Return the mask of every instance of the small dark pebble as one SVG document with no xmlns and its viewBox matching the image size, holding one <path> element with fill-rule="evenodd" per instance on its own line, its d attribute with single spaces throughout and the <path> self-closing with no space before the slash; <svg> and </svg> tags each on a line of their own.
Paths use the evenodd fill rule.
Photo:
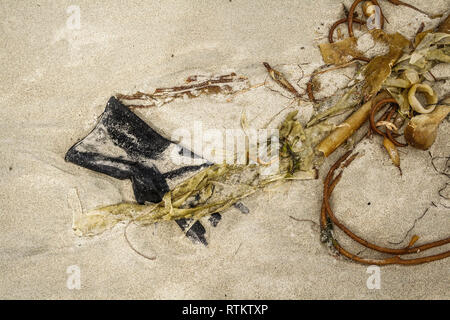
<svg viewBox="0 0 450 320">
<path fill-rule="evenodd" d="M 233 205 L 233 206 L 243 213 L 243 214 L 247 214 L 251 211 L 241 202 L 238 202 Z"/>
<path fill-rule="evenodd" d="M 208 219 L 213 227 L 216 227 L 221 219 L 222 218 L 220 214 L 218 213 L 215 213 L 211 214 L 211 215 L 209 219 Z"/>
</svg>

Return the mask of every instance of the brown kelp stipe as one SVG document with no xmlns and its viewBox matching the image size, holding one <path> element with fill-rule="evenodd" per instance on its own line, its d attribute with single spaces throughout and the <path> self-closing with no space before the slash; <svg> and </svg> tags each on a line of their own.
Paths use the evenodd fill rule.
<svg viewBox="0 0 450 320">
<path fill-rule="evenodd" d="M 370 127 L 372 131 L 390 140 L 395 146 L 402 147 L 406 147 L 407 145 L 396 140 L 393 136 L 392 130 L 388 127 L 386 127 L 386 133 L 380 130 L 377 126 L 375 120 L 375 115 L 384 105 L 389 104 L 393 104 L 397 106 L 396 108 L 392 108 L 388 110 L 390 112 L 385 113 L 385 118 L 384 116 L 379 120 L 390 122 L 393 115 L 398 107 L 396 100 L 392 98 L 388 98 L 380 101 L 373 106 L 369 117 L 370 123 Z"/>
<path fill-rule="evenodd" d="M 308 97 L 311 102 L 315 103 L 318 101 L 315 98 L 314 94 L 314 90 L 313 79 L 314 75 L 313 74 L 310 78 L 310 79 L 307 84 L 307 89 L 306 89 Z"/>
<path fill-rule="evenodd" d="M 346 18 L 343 18 L 336 21 L 330 28 L 328 36 L 329 43 L 334 43 L 333 37 L 335 29 L 341 24 L 346 23 L 348 20 L 347 16 Z M 353 18 L 353 22 L 364 26 L 365 22 L 359 19 L 355 18 Z"/>
<path fill-rule="evenodd" d="M 286 78 L 282 73 L 272 68 L 267 62 L 263 62 L 263 64 L 267 70 L 271 78 L 279 85 L 288 91 L 296 97 L 299 98 L 302 96 Z"/>
<path fill-rule="evenodd" d="M 407 259 L 400 258 L 400 255 L 419 253 L 429 249 L 437 247 L 450 243 L 450 237 L 418 246 L 414 246 L 418 236 L 413 236 L 408 246 L 400 249 L 388 248 L 373 244 L 355 234 L 351 231 L 335 217 L 330 205 L 330 198 L 333 191 L 342 176 L 343 171 L 356 157 L 357 153 L 348 158 L 353 151 L 349 151 L 340 158 L 330 169 L 324 181 L 323 201 L 321 210 L 320 223 L 324 242 L 330 242 L 337 251 L 342 255 L 356 262 L 372 265 L 388 265 L 392 264 L 407 265 L 414 265 L 421 264 L 450 257 L 450 251 L 443 252 L 438 254 L 422 257 Z M 373 259 L 363 258 L 348 251 L 340 245 L 331 232 L 334 224 L 352 239 L 366 247 L 384 253 L 394 255 L 383 259 Z M 342 168 L 342 171 L 334 178 L 335 171 L 339 168 Z M 341 165 L 345 160 L 345 164 Z"/>
<path fill-rule="evenodd" d="M 386 129 L 386 134 L 388 139 L 397 146 L 400 147 L 405 147 L 409 145 L 406 143 L 402 143 L 396 140 L 393 135 L 399 135 L 399 134 L 394 132 L 394 134 L 387 126 Z M 386 120 L 387 122 L 391 122 L 391 119 L 394 114 L 396 115 L 392 121 L 394 123 L 398 115 L 398 113 L 396 113 L 396 109 L 398 108 L 398 105 L 397 104 L 397 108 L 392 108 L 391 109 L 387 116 Z"/>
</svg>

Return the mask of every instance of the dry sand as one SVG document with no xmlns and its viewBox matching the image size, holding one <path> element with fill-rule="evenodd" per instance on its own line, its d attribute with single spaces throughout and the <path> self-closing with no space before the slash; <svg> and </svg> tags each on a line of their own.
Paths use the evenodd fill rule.
<svg viewBox="0 0 450 320">
<path fill-rule="evenodd" d="M 63 157 L 70 146 L 90 131 L 111 95 L 179 83 L 188 75 L 209 72 L 219 74 L 232 70 L 250 77 L 253 84 L 263 81 L 266 74 L 261 62 L 290 67 L 300 64 L 308 72 L 323 63 L 316 44 L 325 42 L 329 25 L 343 15 L 341 5 L 335 0 L 255 1 L 224 1 L 48 1 L 0 2 L 1 63 L 0 101 L 1 105 L 0 156 L 0 298 L 47 298 L 244 299 L 352 299 L 356 298 L 371 299 L 449 299 L 450 259 L 413 267 L 390 266 L 381 268 L 381 289 L 367 289 L 367 267 L 334 257 L 319 241 L 319 235 L 313 223 L 295 221 L 288 216 L 318 221 L 322 180 L 291 182 L 254 195 L 244 201 L 251 213 L 244 215 L 234 208 L 227 210 L 217 228 L 208 227 L 209 247 L 192 244 L 172 221 L 145 228 L 131 225 L 128 231 L 129 239 L 144 253 L 157 256 L 156 261 L 147 261 L 130 250 L 123 238 L 123 224 L 95 238 L 77 238 L 71 228 L 73 214 L 100 206 L 133 199 L 130 184 L 64 162 Z M 432 169 L 429 153 L 407 148 L 402 155 L 403 176 L 391 165 L 379 141 L 363 141 L 357 147 L 363 154 L 346 172 L 333 197 L 337 214 L 355 231 L 380 244 L 401 241 L 412 226 L 421 243 L 448 236 L 450 225 L 448 214 L 437 193 L 447 180 Z M 243 106 L 256 127 L 262 126 L 271 116 L 289 104 L 289 100 L 262 87 L 229 102 L 214 98 L 169 104 L 157 109 L 138 112 L 152 125 L 166 135 L 181 126 L 191 129 L 194 120 L 202 121 L 204 128 L 238 128 Z M 411 38 L 422 21 L 429 28 L 439 22 L 405 7 L 395 7 L 382 1 L 388 21 L 386 32 L 398 31 Z M 448 156 L 450 151 L 448 136 L 450 126 L 447 120 L 440 128 L 438 140 L 429 151 L 436 156 Z M 407 1 L 434 14 L 450 9 L 449 0 Z M 77 265 L 81 273 L 81 290 L 67 289 L 67 267 Z M 69 5 L 79 5 L 81 28 L 73 31 L 66 26 Z M 328 159 L 321 171 L 322 178 L 334 159 Z M 348 247 L 357 252 L 363 249 L 348 241 Z M 448 91 L 448 81 L 438 89 Z M 429 206 L 427 214 L 418 219 Z"/>
</svg>

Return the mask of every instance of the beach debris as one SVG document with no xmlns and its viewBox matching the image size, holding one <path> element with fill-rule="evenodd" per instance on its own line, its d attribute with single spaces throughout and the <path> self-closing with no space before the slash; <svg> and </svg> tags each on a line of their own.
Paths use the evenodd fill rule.
<svg viewBox="0 0 450 320">
<path fill-rule="evenodd" d="M 326 157 L 327 157 L 332 153 L 348 139 L 356 130 L 360 128 L 362 124 L 366 121 L 369 116 L 372 109 L 372 104 L 382 98 L 387 96 L 385 92 L 376 97 L 372 99 L 365 103 L 359 108 L 351 115 L 329 135 L 324 139 L 320 143 L 317 147 L 316 150 L 321 153 Z"/>
<path fill-rule="evenodd" d="M 314 75 L 315 74 L 311 75 L 310 79 L 307 84 L 307 89 L 306 89 L 309 100 L 314 103 L 317 103 L 317 101 L 314 95 L 314 91 L 317 87 L 318 85 L 319 84 L 314 81 Z"/>
<path fill-rule="evenodd" d="M 387 0 L 392 4 L 393 4 L 397 6 L 402 5 L 400 6 L 405 6 L 423 14 L 428 16 L 429 14 L 422 10 L 410 4 L 403 1 L 397 0 Z"/>
<path fill-rule="evenodd" d="M 450 13 L 446 18 L 442 20 L 442 21 L 438 26 L 436 29 L 436 32 L 441 33 L 450 33 Z"/>
<path fill-rule="evenodd" d="M 388 78 L 391 73 L 393 64 L 402 56 L 403 50 L 409 46 L 409 41 L 399 33 L 391 34 L 386 34 L 383 30 L 375 29 L 369 32 L 374 42 L 383 43 L 389 47 L 389 51 L 387 54 L 378 56 L 372 59 L 364 57 L 362 52 L 358 50 L 358 39 L 354 37 L 350 37 L 340 41 L 332 43 L 324 43 L 319 46 L 324 62 L 328 64 L 343 65 L 355 60 L 365 61 L 369 63 L 363 68 L 363 73 L 366 83 L 363 90 L 367 101 L 371 96 L 379 91 L 384 81 Z"/>
<path fill-rule="evenodd" d="M 400 147 L 405 147 L 409 144 L 400 142 L 394 137 L 394 135 L 398 137 L 400 135 L 397 128 L 402 127 L 405 121 L 405 118 L 401 117 L 394 105 L 389 111 L 386 118 L 386 122 L 392 124 L 391 126 L 386 126 L 386 133 L 387 137 L 395 146 Z M 395 115 L 394 117 L 391 123 L 391 119 L 393 115 Z"/>
<path fill-rule="evenodd" d="M 136 203 L 121 203 L 95 209 L 85 213 L 74 222 L 75 229 L 78 234 L 86 236 L 97 235 L 113 227 L 118 223 L 124 221 L 131 221 L 140 225 L 147 225 L 169 220 L 184 221 L 190 219 L 197 221 L 204 216 L 223 211 L 242 199 L 275 182 L 290 179 L 304 180 L 317 178 L 317 172 L 314 168 L 314 152 L 311 144 L 318 142 L 313 127 L 304 132 L 300 124 L 295 118 L 296 114 L 290 114 L 280 126 L 280 135 L 279 139 L 280 147 L 278 170 L 269 175 L 262 174 L 261 167 L 255 164 L 213 164 L 206 162 L 194 168 L 189 168 L 193 175 L 164 193 L 160 201 L 152 204 L 148 203 L 142 198 Z M 90 168 L 102 172 L 104 163 L 96 164 L 72 161 Z M 135 172 L 126 168 L 125 172 L 114 176 L 125 179 L 129 177 L 128 172 Z M 170 175 L 158 173 L 153 173 L 152 178 L 157 177 L 161 179 Z M 148 161 L 156 162 L 158 158 L 152 154 Z M 75 150 L 79 151 L 87 147 L 76 145 Z M 113 98 L 109 104 L 122 104 Z M 124 106 L 120 108 L 127 110 L 136 118 L 142 121 Z M 70 150 L 68 160 L 73 161 L 72 152 Z M 105 159 L 100 154 L 100 158 L 95 157 L 95 161 Z M 111 175 L 117 171 L 107 168 Z M 149 146 L 141 145 L 144 150 Z M 302 141 L 308 142 L 303 146 Z M 110 166 L 110 161 L 105 164 Z M 144 129 L 142 135 L 146 134 Z M 124 159 L 121 163 L 125 163 Z"/>
<path fill-rule="evenodd" d="M 380 17 L 379 29 L 383 29 L 383 23 L 385 19 L 380 4 L 375 0 L 365 2 L 368 3 L 363 5 L 363 10 L 364 14 L 369 16 L 368 21 L 375 19 L 375 14 L 373 14 L 374 6 L 378 7 L 380 11 Z M 350 37 L 354 37 L 353 29 L 354 15 L 356 8 L 363 0 L 355 0 L 349 10 L 347 22 L 348 24 L 348 33 Z M 405 2 L 398 0 L 387 0 L 392 4 L 397 5 L 401 5 L 406 6 L 412 9 L 427 15 L 429 15 L 420 9 Z M 373 21 L 372 24 L 377 25 Z"/>
<path fill-rule="evenodd" d="M 344 4 L 342 5 L 344 14 L 345 17 L 338 20 L 334 23 L 332 25 L 329 30 L 328 37 L 329 43 L 333 43 L 334 42 L 333 38 L 334 32 L 338 26 L 348 21 L 348 16 L 349 12 L 345 5 Z M 353 12 L 353 21 L 358 24 L 363 25 L 366 23 L 358 18 L 358 16 L 357 12 Z M 338 29 L 338 35 L 338 39 L 342 39 L 342 37 L 339 37 L 340 34 L 342 36 L 340 29 Z"/>
<path fill-rule="evenodd" d="M 402 171 L 400 165 L 400 158 L 398 150 L 394 143 L 388 138 L 386 136 L 383 140 L 383 145 L 385 148 L 393 164 L 400 170 L 400 174 L 402 174 Z"/>
<path fill-rule="evenodd" d="M 324 61 L 327 64 L 342 65 L 352 61 L 355 59 L 365 61 L 371 61 L 368 59 L 363 57 L 363 53 L 357 49 L 357 38 L 351 37 L 340 41 L 331 43 L 324 43 L 319 45 L 320 50 Z"/>
<path fill-rule="evenodd" d="M 294 97 L 299 98 L 302 96 L 286 78 L 282 73 L 272 68 L 267 62 L 263 62 L 263 64 L 267 70 L 271 78 L 278 84 L 283 88 L 290 92 L 290 93 L 294 95 Z"/>
<path fill-rule="evenodd" d="M 374 40 L 386 43 L 389 47 L 389 52 L 384 55 L 375 57 L 364 67 L 363 74 L 365 78 L 365 83 L 363 91 L 366 100 L 368 99 L 380 91 L 384 81 L 388 78 L 391 73 L 393 64 L 401 57 L 403 50 L 409 46 L 409 42 L 405 37 L 398 33 L 390 35 L 385 33 L 381 30 L 372 30 L 370 32 Z"/>
<path fill-rule="evenodd" d="M 422 256 L 409 258 L 411 254 L 418 254 L 430 249 L 440 247 L 450 243 L 450 237 L 415 246 L 414 245 L 418 239 L 418 235 L 414 235 L 407 246 L 399 249 L 383 247 L 370 242 L 359 236 L 353 232 L 341 222 L 336 217 L 331 209 L 330 198 L 334 189 L 342 177 L 343 171 L 356 158 L 357 154 L 350 156 L 353 151 L 349 151 L 342 156 L 338 160 L 330 169 L 324 181 L 322 209 L 320 217 L 321 233 L 321 240 L 340 254 L 355 262 L 371 265 L 390 265 L 394 264 L 403 265 L 417 265 L 450 257 L 450 251 L 443 252 L 427 256 Z M 363 258 L 348 251 L 340 245 L 333 232 L 334 225 L 340 229 L 353 240 L 368 248 L 386 254 L 390 254 L 389 258 L 377 259 Z M 342 170 L 335 177 L 335 174 L 338 169 Z M 407 259 L 400 257 L 404 255 L 408 255 Z"/>
<path fill-rule="evenodd" d="M 95 128 L 84 138 L 71 147 L 66 153 L 65 160 L 95 171 L 100 172 L 121 180 L 130 179 L 132 183 L 137 203 L 154 202 L 159 202 L 169 189 L 168 181 L 184 175 L 189 175 L 211 164 L 191 152 L 163 137 L 149 126 L 135 114 L 115 98 L 111 97 Z M 177 156 L 177 161 L 171 161 L 169 168 L 165 154 Z M 183 165 L 177 165 L 174 163 L 193 163 L 189 166 Z"/>
<path fill-rule="evenodd" d="M 414 111 L 424 114 L 432 112 L 435 108 L 438 101 L 437 95 L 429 85 L 425 84 L 415 84 L 408 90 L 408 101 Z M 425 108 L 416 97 L 416 92 L 420 92 L 425 93 L 427 105 L 430 107 Z"/>
<path fill-rule="evenodd" d="M 243 203 L 239 201 L 234 204 L 233 203 L 233 207 L 234 207 L 240 211 L 241 213 L 246 214 L 250 213 L 250 211 L 248 207 L 243 204 Z"/>
<path fill-rule="evenodd" d="M 307 83 L 306 92 L 310 101 L 316 104 L 316 103 L 320 102 L 315 98 L 315 92 L 319 90 L 321 86 L 321 84 L 316 77 L 325 73 L 329 72 L 348 67 L 352 65 L 357 63 L 360 58 L 355 58 L 346 63 L 329 67 L 326 65 L 318 68 L 314 70 L 310 76 L 309 80 Z M 351 88 L 355 85 L 350 85 Z M 325 98 L 320 101 L 326 100 Z"/>
<path fill-rule="evenodd" d="M 416 90 L 425 91 L 428 101 L 435 101 L 427 103 L 436 104 L 436 97 L 433 91 L 429 85 L 423 83 L 426 74 L 437 64 L 442 62 L 446 63 L 450 63 L 450 53 L 449 49 L 450 39 L 450 35 L 445 33 L 435 33 L 428 31 L 421 33 L 424 35 L 413 51 L 404 53 L 395 64 L 392 69 L 392 73 L 383 84 L 383 88 L 386 88 L 399 105 L 399 112 L 406 117 L 411 116 L 411 100 L 416 111 L 421 113 L 433 110 L 433 105 L 427 106 L 428 108 L 423 107 L 415 96 Z"/>
<path fill-rule="evenodd" d="M 177 186 L 166 194 L 160 203 L 143 205 L 131 203 L 121 203 L 92 210 L 83 215 L 75 224 L 77 231 L 83 235 L 97 235 L 111 228 L 121 221 L 131 221 L 140 225 L 149 225 L 157 222 L 184 219 L 192 219 L 197 220 L 207 215 L 225 210 L 235 203 L 269 184 L 284 179 L 283 175 L 261 178 L 254 166 L 233 166 L 216 164 L 210 167 L 206 168 Z M 188 206 L 189 200 L 198 197 L 197 204 L 193 207 Z M 236 180 L 237 176 L 241 177 L 237 184 Z"/>
<path fill-rule="evenodd" d="M 414 50 L 409 50 L 409 41 L 399 33 L 387 34 L 379 29 L 368 31 L 375 42 L 380 42 L 390 46 L 387 54 L 374 57 L 362 70 L 364 78 L 363 93 L 365 101 L 377 94 L 384 88 L 390 93 L 385 99 L 373 104 L 369 114 L 371 131 L 383 136 L 383 140 L 390 140 L 383 144 L 392 160 L 392 153 L 396 151 L 391 145 L 398 147 L 406 147 L 406 143 L 399 142 L 394 136 L 398 136 L 398 130 L 391 130 L 395 127 L 391 120 L 397 109 L 390 109 L 386 117 L 376 122 L 374 118 L 375 114 L 387 104 L 394 104 L 404 119 L 412 116 L 411 112 L 426 113 L 432 112 L 436 106 L 438 98 L 433 89 L 427 84 L 423 83 L 425 74 L 436 64 L 443 62 L 447 64 L 450 60 L 449 42 L 450 34 L 425 32 Z M 326 156 L 330 154 L 354 133 L 353 127 L 345 122 L 318 146 L 318 150 Z M 340 51 L 336 49 L 338 44 L 357 43 L 351 37 L 337 43 L 321 45 L 321 51 L 325 62 L 341 64 L 339 59 Z M 426 96 L 426 106 L 422 104 L 416 96 L 417 91 Z M 354 120 L 357 115 L 364 115 L 365 108 L 349 119 Z M 361 125 L 365 118 L 361 117 L 361 123 L 352 121 L 352 125 Z M 380 124 L 387 128 L 383 133 L 379 128 Z M 331 50 L 334 55 L 330 54 L 327 50 Z M 348 58 L 348 51 L 344 55 Z M 329 59 L 334 56 L 339 58 Z M 393 163 L 399 163 L 396 159 Z M 396 114 L 395 120 L 399 119 Z"/>
<path fill-rule="evenodd" d="M 382 29 L 384 25 L 384 16 L 381 9 L 377 0 L 374 0 L 366 4 L 368 5 L 363 6 L 363 12 L 367 17 L 368 15 L 368 21 L 372 21 L 373 18 L 375 18 L 375 14 L 371 14 L 372 8 L 373 10 L 375 5 L 376 6 L 380 9 L 380 15 L 379 19 L 380 19 L 379 23 L 373 24 L 375 25 L 379 25 L 379 28 Z M 349 37 L 353 37 L 354 36 L 353 29 L 354 15 L 356 8 L 363 0 L 355 0 L 349 10 L 348 17 L 347 16 L 348 31 Z"/>
<path fill-rule="evenodd" d="M 375 122 L 374 116 L 384 105 L 389 104 L 396 104 L 396 100 L 391 98 L 386 98 L 380 100 L 372 106 L 370 113 L 369 120 L 371 128 L 374 132 L 386 138 L 386 134 L 379 129 L 377 123 L 384 122 L 387 117 L 388 113 L 386 113 L 386 117 L 384 119 L 383 117 L 377 122 Z M 388 131 L 389 130 L 390 130 L 388 126 L 386 126 Z"/>
<path fill-rule="evenodd" d="M 375 5 L 372 1 L 364 1 L 362 5 L 362 10 L 365 17 L 370 17 L 376 14 Z"/>
<path fill-rule="evenodd" d="M 429 149 L 434 142 L 437 136 L 437 130 L 440 124 L 447 116 L 450 112 L 450 106 L 441 105 L 436 107 L 436 108 L 433 112 L 425 114 L 421 114 L 414 117 L 409 121 L 407 126 L 405 129 L 405 138 L 408 143 L 412 146 L 418 149 L 425 150 Z"/>
<path fill-rule="evenodd" d="M 241 76 L 237 76 L 234 72 L 229 74 L 209 77 L 210 76 L 197 75 L 191 76 L 186 79 L 187 85 L 178 86 L 166 88 L 158 88 L 152 93 L 137 92 L 131 95 L 123 94 L 116 94 L 116 98 L 126 105 L 130 108 L 138 108 L 159 107 L 176 99 L 189 98 L 195 98 L 204 95 L 215 95 L 219 94 L 228 95 L 232 95 L 243 90 L 248 90 L 250 87 L 247 77 Z"/>
<path fill-rule="evenodd" d="M 312 142 L 311 140 L 312 135 L 306 132 L 303 127 L 296 119 L 298 112 L 297 110 L 288 114 L 283 122 L 279 127 L 279 138 L 281 146 L 280 151 L 280 161 L 286 169 L 288 176 L 292 176 L 295 172 L 300 170 L 307 171 L 313 170 L 315 164 L 314 161 L 315 156 L 314 151 L 311 146 Z"/>
<path fill-rule="evenodd" d="M 371 131 L 383 136 L 383 145 L 394 165 L 400 170 L 400 175 L 402 172 L 400 165 L 400 159 L 397 147 L 406 147 L 407 143 L 403 143 L 396 140 L 393 135 L 393 130 L 397 135 L 397 126 L 390 120 L 395 112 L 398 105 L 395 99 L 391 98 L 387 98 L 379 101 L 373 106 L 369 117 L 369 120 Z M 377 111 L 381 109 L 385 104 L 393 104 L 395 107 L 388 108 L 385 113 L 379 121 L 375 123 L 374 117 Z M 386 127 L 386 132 L 382 131 L 378 128 L 381 124 Z"/>
<path fill-rule="evenodd" d="M 148 225 L 163 221 L 176 221 L 190 238 L 206 244 L 205 230 L 199 219 L 208 215 L 211 224 L 215 227 L 222 217 L 219 213 L 233 206 L 245 214 L 248 210 L 240 200 L 279 181 L 318 179 L 318 169 L 327 157 L 352 138 L 355 132 L 369 119 L 369 133 L 376 133 L 382 137 L 382 144 L 394 165 L 401 171 L 399 148 L 410 145 L 416 148 L 426 150 L 434 143 L 439 125 L 450 113 L 449 101 L 438 97 L 438 92 L 429 81 L 432 68 L 439 63 L 450 63 L 450 51 L 449 16 L 434 30 L 424 30 L 424 23 L 411 41 L 399 33 L 388 34 L 382 30 L 385 18 L 377 0 L 366 1 L 362 8 L 367 20 L 358 19 L 355 9 L 363 0 L 355 0 L 345 16 L 331 26 L 327 43 L 321 44 L 319 48 L 326 66 L 319 67 L 311 73 L 305 88 L 300 88 L 299 81 L 294 85 L 284 74 L 267 63 L 263 63 L 271 79 L 300 103 L 306 92 L 313 113 L 301 122 L 297 119 L 298 111 L 289 112 L 278 128 L 278 136 L 269 138 L 268 146 L 277 146 L 279 151 L 269 159 L 252 158 L 246 150 L 244 164 L 211 163 L 159 135 L 129 109 L 161 106 L 176 99 L 195 98 L 201 95 L 224 95 L 229 98 L 262 85 L 251 86 L 247 77 L 231 74 L 216 76 L 192 76 L 186 79 L 186 85 L 156 89 L 152 94 L 140 92 L 130 95 L 119 94 L 112 98 L 94 130 L 67 152 L 66 160 L 119 179 L 131 179 L 137 203 L 119 203 L 94 209 L 74 218 L 74 228 L 79 235 L 96 235 L 110 229 L 120 222 Z M 398 249 L 384 247 L 371 243 L 354 233 L 336 218 L 331 208 L 330 198 L 345 169 L 359 156 L 349 151 L 332 166 L 325 179 L 320 219 L 322 241 L 344 256 L 359 263 L 381 265 L 395 264 L 414 265 L 450 257 L 450 251 L 425 256 L 403 259 L 401 255 L 411 255 L 450 243 L 448 238 L 416 246 L 419 236 L 413 235 L 406 247 Z M 322 86 L 315 76 L 345 67 L 356 65 L 355 72 L 344 89 L 339 89 L 334 100 L 329 97 L 317 100 L 313 94 Z M 349 252 L 339 244 L 333 233 L 335 225 L 352 239 L 370 249 L 389 255 L 386 259 L 367 259 Z M 169 168 L 161 165 L 162 155 L 177 147 L 180 155 L 198 159 L 195 165 Z M 349 37 L 336 42 L 333 38 L 334 30 L 343 23 L 347 23 Z M 360 43 L 353 33 L 353 23 L 365 25 L 368 31 Z M 250 125 L 244 111 L 241 116 L 241 126 L 247 137 Z M 340 123 L 329 122 L 330 118 L 355 110 Z M 278 163 L 277 171 L 262 175 L 261 168 L 270 166 L 274 162 Z M 372 42 L 386 50 L 376 55 L 368 53 Z M 399 0 L 387 0 L 392 4 L 406 6 L 423 13 L 420 9 Z M 447 185 L 438 194 L 448 200 Z M 406 142 L 399 139 L 403 134 Z M 383 114 L 376 120 L 378 112 Z M 298 88 L 305 91 L 301 95 Z"/>
<path fill-rule="evenodd" d="M 340 25 L 344 23 L 348 23 L 349 37 L 352 38 L 354 37 L 353 32 L 353 23 L 364 25 L 370 30 L 375 28 L 382 29 L 384 25 L 384 18 L 380 7 L 380 14 L 379 21 L 377 21 L 378 17 L 375 16 L 376 10 L 375 5 L 379 8 L 377 0 L 372 1 L 366 1 L 363 5 L 363 11 L 364 15 L 368 18 L 366 22 L 362 20 L 357 18 L 357 14 L 355 9 L 359 2 L 353 4 L 351 9 L 347 10 L 344 5 L 345 18 L 342 18 L 333 23 L 329 30 L 328 37 L 329 43 L 334 43 L 333 35 L 336 28 Z"/>
<path fill-rule="evenodd" d="M 310 121 L 307 123 L 307 127 L 310 127 L 324 120 L 337 115 L 354 108 L 362 101 L 362 96 L 358 92 L 361 88 L 361 84 L 355 84 L 340 97 L 337 103 L 333 106 L 323 111 L 318 113 L 312 117 Z"/>
<path fill-rule="evenodd" d="M 431 70 L 437 63 L 445 62 L 443 63 L 450 63 L 450 50 L 448 45 L 450 44 L 450 34 L 446 33 L 437 33 L 429 31 L 425 31 L 417 36 L 423 35 L 414 50 L 406 53 L 398 60 L 392 70 L 398 74 L 402 71 L 407 70 L 415 70 L 420 76 Z"/>
<path fill-rule="evenodd" d="M 366 27 L 367 25 L 368 30 L 379 29 L 383 29 L 384 19 L 382 16 L 381 8 L 378 7 L 374 2 L 370 1 L 365 1 L 362 6 L 363 13 L 367 18 Z M 355 22 L 355 19 L 353 19 L 353 22 Z"/>
<path fill-rule="evenodd" d="M 388 34 L 381 30 L 382 25 L 369 31 L 375 43 L 380 42 L 389 46 L 389 53 L 372 58 L 368 64 L 362 67 L 362 73 L 364 77 L 363 94 L 365 103 L 360 107 L 317 145 L 316 151 L 327 157 L 341 145 L 369 118 L 370 130 L 382 136 L 382 143 L 392 162 L 401 171 L 398 147 L 405 147 L 409 144 L 417 148 L 426 150 L 435 142 L 438 126 L 450 112 L 450 106 L 445 99 L 438 101 L 438 95 L 428 83 L 424 83 L 426 74 L 438 63 L 450 63 L 450 58 L 448 26 L 449 16 L 434 30 L 423 31 L 424 27 L 420 28 L 414 40 L 414 48 L 410 48 L 409 41 L 399 33 Z M 342 177 L 343 170 L 335 176 L 335 172 L 340 168 L 344 169 L 356 158 L 357 154 L 350 156 L 350 150 L 333 165 L 324 181 L 323 201 L 320 220 L 322 232 L 321 239 L 340 254 L 358 263 L 381 265 L 393 264 L 414 265 L 446 258 L 450 256 L 450 251 L 423 257 L 403 259 L 400 255 L 417 253 L 450 243 L 450 238 L 440 240 L 418 246 L 414 246 L 420 237 L 413 235 L 407 247 L 400 249 L 385 248 L 371 243 L 353 233 L 334 216 L 330 204 L 331 193 Z M 333 41 L 333 33 L 337 26 L 345 21 L 333 24 L 329 36 L 329 44 L 321 44 L 320 49 L 325 62 L 338 65 L 347 63 L 358 56 L 353 50 L 358 48 L 353 33 L 352 24 L 355 17 L 355 8 L 362 0 L 356 0 L 350 9 L 347 18 L 350 37 L 338 42 Z M 334 236 L 333 226 L 336 226 L 351 238 L 366 247 L 393 256 L 383 259 L 365 259 L 349 252 L 340 245 Z M 374 6 L 378 3 L 374 1 L 363 4 L 363 13 L 369 17 L 374 15 Z M 398 141 L 399 132 L 405 122 L 408 122 L 404 132 L 406 143 Z M 423 11 L 402 1 L 388 1 L 393 4 L 406 6 L 423 13 Z M 375 121 L 375 115 L 385 107 L 388 106 L 380 118 Z M 425 103 L 418 94 L 425 96 Z"/>
<path fill-rule="evenodd" d="M 161 136 L 114 97 L 111 97 L 95 128 L 84 138 L 71 147 L 66 154 L 65 160 L 81 166 L 122 180 L 127 179 L 131 180 L 136 201 L 140 204 L 148 202 L 160 202 L 165 194 L 170 190 L 169 182 L 187 177 L 199 170 L 210 165 L 206 160 L 202 159 L 190 151 L 176 144 Z M 198 221 L 187 231 L 187 235 L 192 241 L 206 243 L 204 236 L 205 230 Z M 179 163 L 193 163 L 193 165 L 175 165 L 167 167 L 168 160 L 166 154 L 178 156 Z M 175 222 L 184 230 L 189 223 L 182 219 Z M 80 218 L 78 215 L 74 220 L 77 224 Z"/>
</svg>

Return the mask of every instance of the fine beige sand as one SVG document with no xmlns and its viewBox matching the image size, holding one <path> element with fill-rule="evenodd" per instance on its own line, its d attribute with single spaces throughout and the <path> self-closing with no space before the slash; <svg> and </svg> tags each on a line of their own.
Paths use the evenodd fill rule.
<svg viewBox="0 0 450 320">
<path fill-rule="evenodd" d="M 1 63 L 0 100 L 1 127 L 0 136 L 0 299 L 67 299 L 125 298 L 164 299 L 449 299 L 450 259 L 413 267 L 391 266 L 381 268 L 381 289 L 370 289 L 366 285 L 368 268 L 334 256 L 320 243 L 317 225 L 322 194 L 322 180 L 338 153 L 324 163 L 318 180 L 290 182 L 271 187 L 243 201 L 250 211 L 246 216 L 233 207 L 222 214 L 222 221 L 213 229 L 204 218 L 209 243 L 208 247 L 192 244 L 172 221 L 148 227 L 129 226 L 128 236 L 135 247 L 147 255 L 156 255 L 156 260 L 148 261 L 131 250 L 123 238 L 124 224 L 93 238 L 77 238 L 72 229 L 72 216 L 96 207 L 133 199 L 130 181 L 117 180 L 65 162 L 65 151 L 92 129 L 111 95 L 139 91 L 151 92 L 155 87 L 180 84 L 191 74 L 224 74 L 231 71 L 248 76 L 253 85 L 263 82 L 267 76 L 263 61 L 298 74 L 300 65 L 306 74 L 323 64 L 318 48 L 319 43 L 325 42 L 329 26 L 343 15 L 340 1 L 330 0 L 256 1 L 235 0 L 225 1 L 25 1 L 3 0 L 0 4 Z M 430 153 L 407 148 L 401 152 L 403 177 L 391 163 L 377 138 L 360 142 L 355 148 L 363 154 L 346 171 L 332 198 L 336 213 L 352 230 L 379 244 L 396 247 L 405 246 L 413 234 L 419 234 L 421 243 L 450 236 L 449 205 L 437 193 L 449 180 L 432 169 Z M 289 104 L 290 100 L 262 86 L 227 102 L 218 96 L 175 102 L 137 113 L 168 138 L 179 127 L 191 129 L 194 121 L 202 121 L 204 128 L 239 128 L 243 109 L 254 127 L 262 127 L 271 117 Z M 388 32 L 398 31 L 410 39 L 423 21 L 428 29 L 440 22 L 410 9 L 380 1 L 389 22 L 384 29 Z M 447 119 L 440 127 L 437 141 L 430 150 L 432 155 L 444 157 L 450 154 L 449 125 Z M 412 4 L 434 14 L 450 10 L 449 0 L 407 0 Z M 324 79 L 323 95 L 332 94 L 342 82 L 343 73 L 353 75 L 351 68 Z M 69 266 L 76 266 L 80 269 L 81 289 L 70 290 L 67 286 Z M 70 29 L 67 24 L 71 4 L 80 7 L 80 29 Z M 339 233 L 337 237 L 351 250 L 365 256 L 374 256 Z M 450 90 L 448 79 L 434 86 L 439 95 Z M 435 75 L 441 78 L 449 77 L 449 68 L 437 67 Z M 295 106 L 305 118 L 311 105 Z M 298 222 L 288 216 L 314 221 Z"/>
</svg>

